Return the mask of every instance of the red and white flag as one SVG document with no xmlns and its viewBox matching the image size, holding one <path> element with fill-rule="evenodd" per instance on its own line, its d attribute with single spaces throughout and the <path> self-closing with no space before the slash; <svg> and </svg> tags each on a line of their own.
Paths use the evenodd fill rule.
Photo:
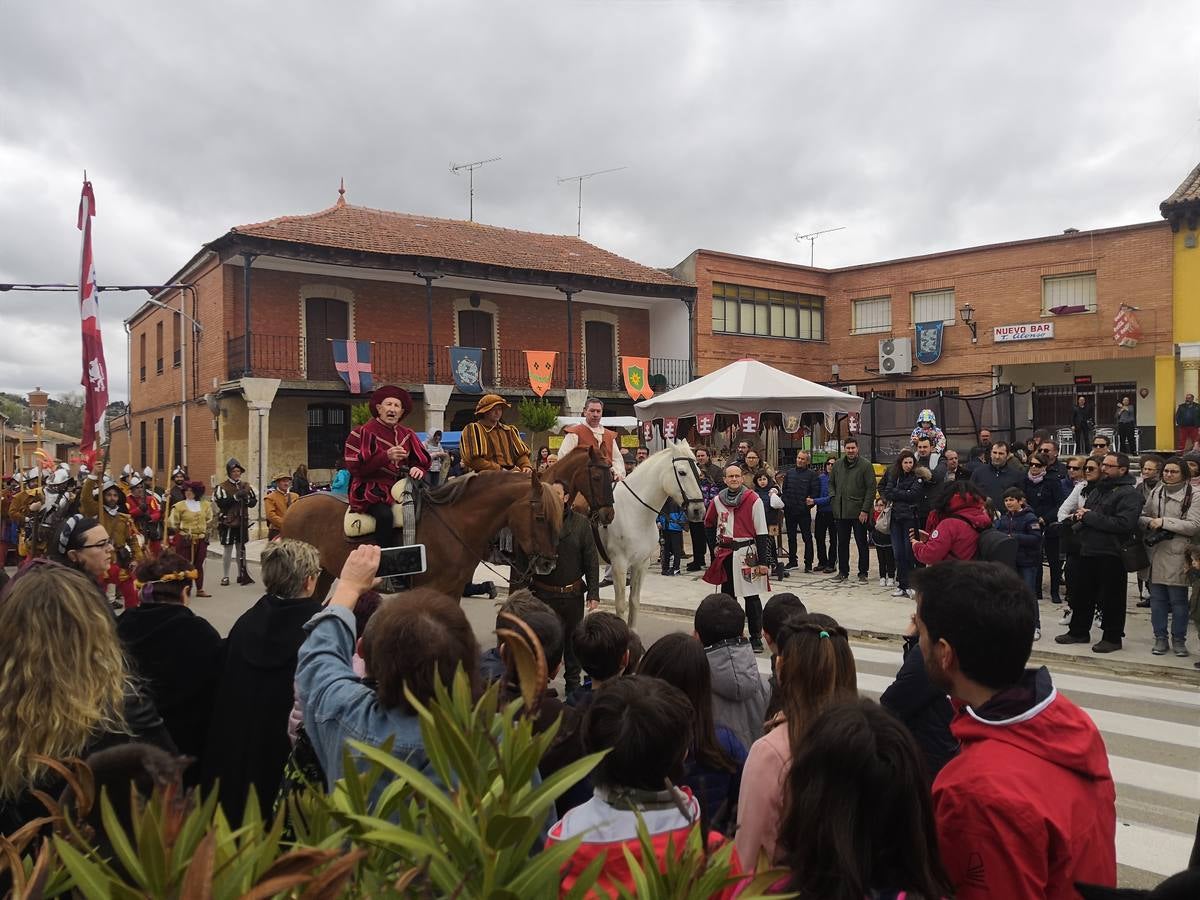
<svg viewBox="0 0 1200 900">
<path fill-rule="evenodd" d="M 712 434 L 714 428 L 715 418 L 715 413 L 711 412 L 700 412 L 696 414 L 696 423 L 697 433 L 702 436 L 707 436 Z"/>
<path fill-rule="evenodd" d="M 664 417 L 662 421 L 662 435 L 664 440 L 671 441 L 675 440 L 677 436 L 679 417 Z"/>
<path fill-rule="evenodd" d="M 104 414 L 108 404 L 108 382 L 99 319 L 98 295 L 92 245 L 91 221 L 95 213 L 95 202 L 91 182 L 84 180 L 78 215 L 77 227 L 83 232 L 80 268 L 79 291 L 82 337 L 82 380 L 85 396 L 81 450 L 85 453 L 92 451 L 104 441 Z"/>
<path fill-rule="evenodd" d="M 760 414 L 756 411 L 750 411 L 739 413 L 740 426 L 740 430 L 747 433 L 757 433 L 759 429 L 759 424 Z"/>
</svg>

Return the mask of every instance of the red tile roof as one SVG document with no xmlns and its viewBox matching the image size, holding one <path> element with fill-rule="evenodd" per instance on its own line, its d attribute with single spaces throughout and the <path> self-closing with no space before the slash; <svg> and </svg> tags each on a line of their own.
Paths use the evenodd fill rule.
<svg viewBox="0 0 1200 900">
<path fill-rule="evenodd" d="M 1197 165 L 1183 181 L 1171 196 L 1164 200 L 1160 207 L 1164 212 L 1177 205 L 1200 201 L 1200 165 Z"/>
<path fill-rule="evenodd" d="M 232 234 L 369 253 L 437 258 L 567 275 L 582 275 L 650 285 L 689 286 L 666 273 L 624 258 L 575 237 L 528 232 L 470 222 L 413 215 L 350 205 L 340 199 L 335 206 L 310 215 L 286 216 L 230 229 Z"/>
</svg>

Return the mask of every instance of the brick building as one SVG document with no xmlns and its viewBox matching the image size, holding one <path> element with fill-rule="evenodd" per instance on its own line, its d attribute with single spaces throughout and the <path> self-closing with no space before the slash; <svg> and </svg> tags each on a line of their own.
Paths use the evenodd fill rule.
<svg viewBox="0 0 1200 900">
<path fill-rule="evenodd" d="M 823 269 L 699 249 L 672 270 L 679 279 L 696 284 L 696 367 L 702 375 L 746 354 L 808 379 L 883 396 L 923 398 L 938 394 L 982 394 L 1004 385 L 1014 385 L 1025 407 L 1017 412 L 1019 420 L 1047 426 L 1067 425 L 1074 396 L 1083 393 L 1100 411 L 1100 425 L 1123 393 L 1135 396 L 1143 442 L 1155 442 L 1157 392 L 1175 395 L 1174 383 L 1157 378 L 1155 358 L 1172 356 L 1172 234 L 1167 222 L 1156 222 L 1009 242 L 835 269 Z M 881 370 L 881 343 L 907 337 L 914 352 L 915 322 L 944 322 L 942 356 L 927 366 L 913 358 L 911 371 L 891 375 Z M 1113 321 L 1122 303 L 1134 307 L 1144 334 L 1134 348 L 1118 346 L 1113 337 Z M 975 332 L 962 319 L 967 306 Z"/>
<path fill-rule="evenodd" d="M 330 339 L 371 340 L 375 382 L 401 384 L 413 394 L 417 406 L 407 423 L 420 430 L 457 430 L 471 418 L 476 397 L 454 392 L 447 347 L 464 346 L 484 348 L 484 384 L 511 399 L 531 395 L 524 349 L 558 351 L 550 399 L 578 412 L 589 392 L 605 398 L 617 413 L 632 408 L 617 369 L 622 355 L 652 357 L 651 376 L 669 386 L 690 379 L 689 325 L 695 290 L 667 273 L 622 258 L 574 237 L 528 233 L 479 224 L 399 214 L 349 205 L 340 191 L 336 205 L 322 212 L 236 227 L 203 247 L 171 280 L 190 287 L 164 289 L 128 319 L 131 408 L 126 434 L 115 436 L 113 462 L 154 467 L 160 480 L 172 466 L 171 446 L 193 475 L 207 479 L 222 477 L 225 458 L 238 457 L 255 483 L 305 462 L 316 481 L 330 477 L 350 427 L 351 406 L 366 399 L 352 396 L 334 368 Z"/>
</svg>

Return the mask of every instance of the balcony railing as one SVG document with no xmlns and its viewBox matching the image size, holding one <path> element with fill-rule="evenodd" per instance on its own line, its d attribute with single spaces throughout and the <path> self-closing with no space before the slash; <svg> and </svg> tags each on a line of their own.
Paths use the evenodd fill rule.
<svg viewBox="0 0 1200 900">
<path fill-rule="evenodd" d="M 372 367 L 375 381 L 408 384 L 423 384 L 428 380 L 428 347 L 425 343 L 377 341 L 372 344 Z M 251 370 L 255 376 L 278 378 L 285 380 L 304 380 L 308 377 L 301 364 L 301 340 L 298 336 L 253 333 L 251 344 Z M 505 348 L 484 354 L 483 384 L 488 388 L 520 389 L 529 387 L 527 360 L 522 350 Z M 624 391 L 623 381 L 615 360 L 601 364 L 602 372 L 595 372 L 585 354 L 577 354 L 573 360 L 576 387 L 600 391 Z M 689 381 L 690 365 L 686 359 L 651 358 L 649 377 L 654 390 L 664 390 L 679 386 Z M 227 336 L 228 377 L 232 380 L 241 377 L 246 369 L 244 336 Z M 449 385 L 453 380 L 447 346 L 434 346 L 434 383 Z M 553 389 L 564 389 L 567 383 L 566 352 L 560 351 L 555 363 Z M 331 367 L 322 365 L 320 375 L 315 380 L 330 381 Z"/>
</svg>

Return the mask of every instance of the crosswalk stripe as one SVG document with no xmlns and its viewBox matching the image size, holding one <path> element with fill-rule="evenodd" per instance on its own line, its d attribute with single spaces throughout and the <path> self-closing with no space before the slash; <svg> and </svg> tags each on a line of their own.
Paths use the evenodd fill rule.
<svg viewBox="0 0 1200 900">
<path fill-rule="evenodd" d="M 1140 760 L 1110 755 L 1109 764 L 1114 780 L 1120 784 L 1167 794 L 1180 799 L 1200 801 L 1200 773 Z"/>
<path fill-rule="evenodd" d="M 1118 821 L 1116 835 L 1117 860 L 1120 864 L 1165 876 L 1181 871 L 1186 868 L 1193 841 L 1192 837 L 1179 832 L 1169 831 L 1144 825 Z"/>
<path fill-rule="evenodd" d="M 1110 679 L 1067 673 L 1054 672 L 1050 663 L 1054 684 L 1065 692 L 1078 691 L 1114 698 L 1141 700 L 1176 704 L 1200 709 L 1200 690 L 1181 690 L 1143 682 L 1115 677 Z M 852 643 L 852 650 L 857 661 L 893 664 L 898 668 L 902 661 L 901 651 L 868 646 Z"/>
</svg>

